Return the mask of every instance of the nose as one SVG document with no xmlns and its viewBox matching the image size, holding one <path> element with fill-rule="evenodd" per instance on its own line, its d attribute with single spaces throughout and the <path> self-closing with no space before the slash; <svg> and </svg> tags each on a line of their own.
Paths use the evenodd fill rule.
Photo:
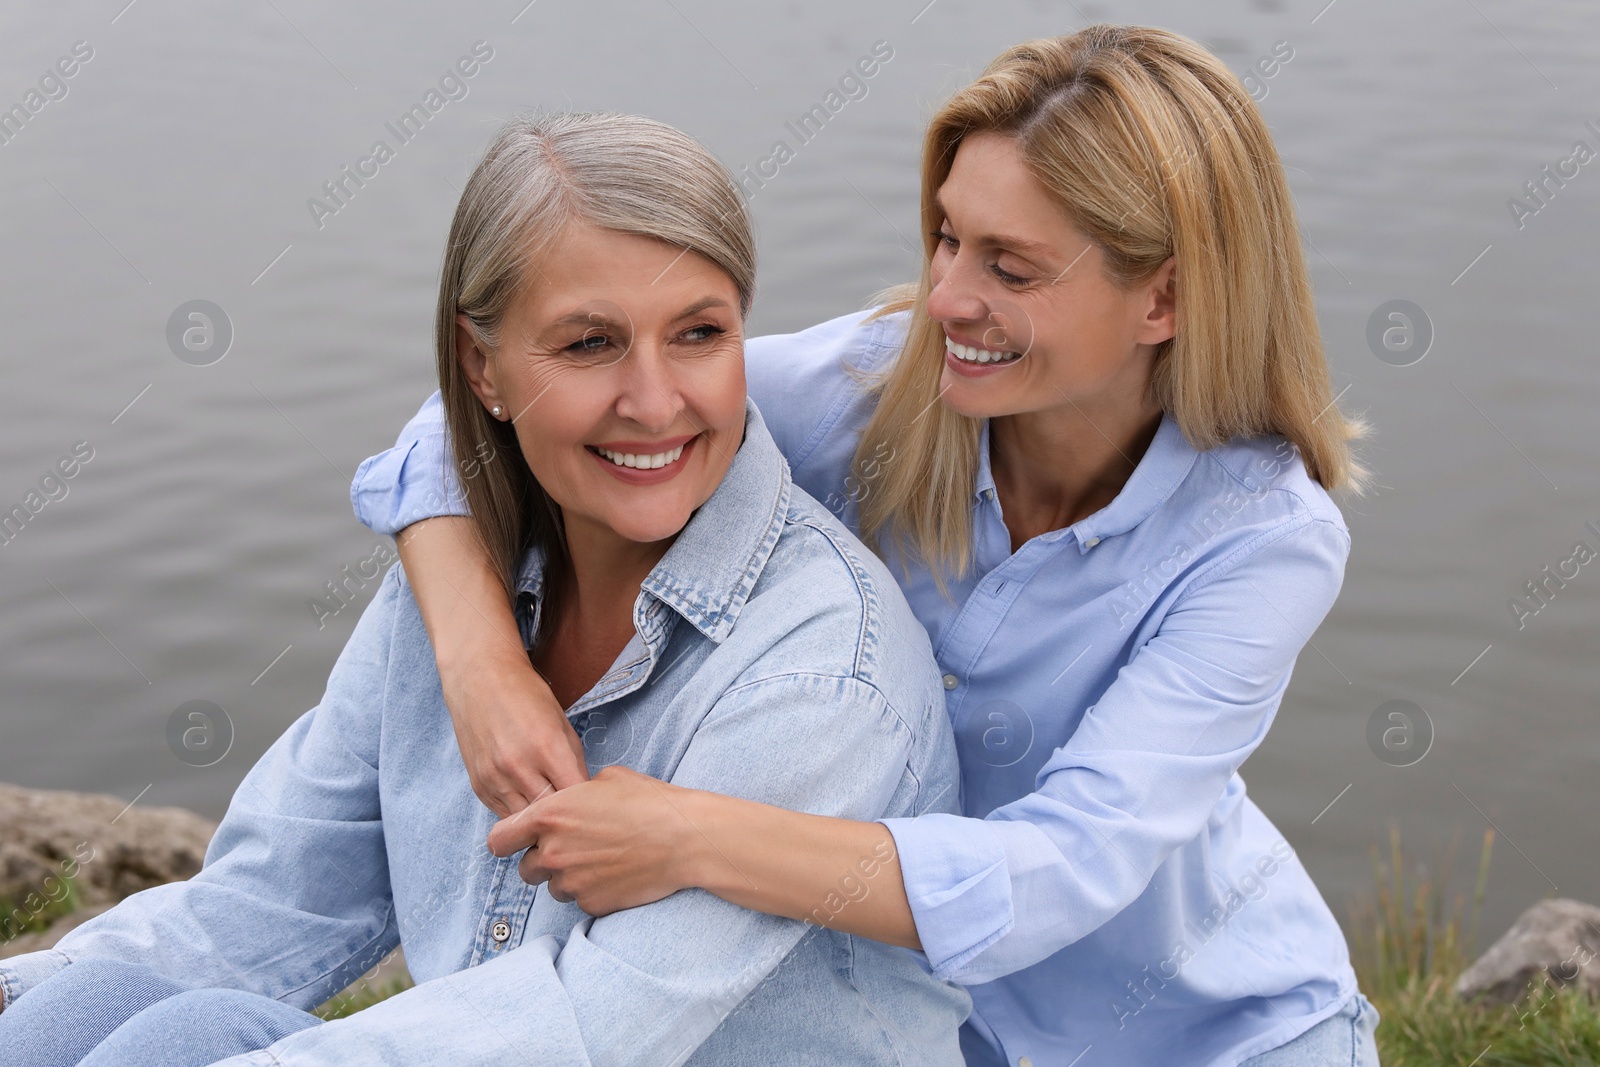
<svg viewBox="0 0 1600 1067">
<path fill-rule="evenodd" d="M 975 322 L 987 319 L 989 312 L 987 304 L 979 294 L 960 251 L 946 262 L 944 271 L 934 275 L 927 302 L 927 310 L 930 318 L 941 323 L 954 321 Z"/>
<path fill-rule="evenodd" d="M 633 346 L 617 365 L 620 373 L 619 388 L 615 409 L 618 415 L 653 433 L 664 433 L 673 426 L 685 406 L 677 376 L 680 370 L 674 367 L 658 342 L 637 339 Z"/>
</svg>

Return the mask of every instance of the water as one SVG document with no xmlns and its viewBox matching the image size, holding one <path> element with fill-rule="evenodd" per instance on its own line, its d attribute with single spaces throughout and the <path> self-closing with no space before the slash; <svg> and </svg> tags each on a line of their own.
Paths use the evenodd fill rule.
<svg viewBox="0 0 1600 1067">
<path fill-rule="evenodd" d="M 608 108 L 645 113 L 693 131 L 736 170 L 758 167 L 784 138 L 796 152 L 753 196 L 763 259 L 753 332 L 794 329 L 859 306 L 870 292 L 914 274 L 919 130 L 934 106 L 1008 44 L 1102 20 L 1163 24 L 1209 44 L 1241 75 L 1283 41 L 1294 55 L 1258 86 L 1297 195 L 1337 389 L 1376 428 L 1366 450 L 1378 487 L 1344 504 L 1355 545 L 1342 598 L 1305 654 L 1270 738 L 1244 769 L 1252 790 L 1307 862 L 1336 911 L 1370 882 L 1366 850 L 1399 824 L 1409 849 L 1435 855 L 1459 835 L 1468 866 L 1490 820 L 1502 831 L 1489 888 L 1489 933 L 1546 892 L 1600 901 L 1592 831 L 1595 626 L 1600 607 L 1600 568 L 1584 567 L 1520 628 L 1507 602 L 1599 527 L 1591 259 L 1600 227 L 1600 162 L 1580 167 L 1519 225 L 1506 201 L 1583 142 L 1600 151 L 1600 10 L 1570 0 L 1533 9 L 1498 0 L 1217 4 L 914 0 L 869 6 L 834 0 L 774 7 L 691 0 L 416 3 L 209 5 L 187 0 L 112 0 L 0 14 L 0 104 L 18 100 L 80 40 L 94 52 L 0 152 L 0 326 L 5 375 L 0 440 L 0 510 L 20 502 L 76 443 L 88 459 L 0 554 L 0 778 L 31 786 L 93 790 L 220 815 L 241 774 L 290 721 L 314 703 L 360 605 L 319 623 L 306 602 L 379 544 L 351 518 L 346 487 L 359 459 L 387 445 L 432 384 L 429 328 L 438 258 L 458 188 L 497 122 L 522 106 Z M 1378 759 L 1365 738 L 1369 716 L 1388 700 L 1410 700 L 1430 717 L 1436 737 L 1422 762 L 1398 768 Z M 166 741 L 173 709 L 196 699 L 224 708 L 236 732 L 226 756 L 207 768 L 179 761 Z M 1382 362 L 1367 345 L 1368 317 L 1395 298 L 1420 305 L 1435 333 L 1427 358 L 1409 367 Z M 199 298 L 221 306 L 234 332 L 226 357 L 203 367 L 176 359 L 166 334 L 174 309 Z M 881 40 L 894 54 L 816 137 L 800 146 L 787 128 Z M 387 129 L 481 41 L 493 50 L 418 133 L 403 145 Z M 307 203 L 382 137 L 398 148 L 335 213 Z"/>
</svg>

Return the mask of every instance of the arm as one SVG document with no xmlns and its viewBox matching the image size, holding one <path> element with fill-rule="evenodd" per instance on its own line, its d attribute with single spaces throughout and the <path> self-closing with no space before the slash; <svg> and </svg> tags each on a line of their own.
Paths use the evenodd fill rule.
<svg viewBox="0 0 1600 1067">
<path fill-rule="evenodd" d="M 66 934 L 56 948 L 0 962 L 0 979 L 8 1003 L 76 959 L 111 958 L 141 963 L 185 985 L 242 989 L 310 1009 L 348 984 L 398 944 L 379 801 L 376 756 L 396 579 L 392 573 L 363 615 L 334 668 L 322 701 L 285 731 L 245 776 L 208 848 L 203 869 L 190 880 L 145 889 Z"/>
<path fill-rule="evenodd" d="M 1084 717 L 1074 733 L 1039 770 L 1034 791 L 978 820 L 939 814 L 913 820 L 887 820 L 907 871 L 906 886 L 924 949 L 939 976 L 969 985 L 986 982 L 1035 964 L 1098 929 L 1139 897 L 1169 855 L 1201 834 L 1234 774 L 1266 736 L 1299 654 L 1339 593 L 1349 536 L 1334 523 L 1305 519 L 1265 535 L 1199 574 Z"/>
<path fill-rule="evenodd" d="M 499 824 L 491 834 L 490 847 L 503 856 L 528 838 L 540 843 L 522 862 L 528 881 L 551 880 L 552 892 L 574 897 L 590 913 L 630 907 L 692 886 L 759 911 L 788 916 L 811 914 L 825 884 L 877 847 L 874 834 L 892 831 L 895 846 L 865 899 L 825 909 L 827 925 L 859 936 L 924 950 L 942 978 L 972 984 L 989 981 L 1037 962 L 1095 930 L 1137 898 L 1166 857 L 1200 833 L 1233 774 L 1265 736 L 1302 645 L 1321 622 L 1337 594 L 1349 541 L 1342 531 L 1320 521 L 1291 531 L 1191 588 L 1088 713 L 1074 735 L 1041 769 L 1035 791 L 979 820 L 941 812 L 868 824 L 797 813 L 710 792 L 674 790 L 637 775 L 609 772 Z M 1055 903 L 1023 910 L 1024 901 Z"/>
<path fill-rule="evenodd" d="M 593 780 L 547 798 L 496 825 L 489 838 L 491 850 L 504 857 L 535 841 L 519 866 L 524 880 L 535 884 L 547 881 L 555 899 L 576 902 L 591 915 L 603 915 L 659 900 L 683 888 L 701 887 L 732 903 L 777 916 L 806 920 L 851 934 L 917 950 L 920 946 L 892 837 L 884 824 L 810 814 L 723 794 L 666 783 L 618 765 L 603 769 Z"/>
<path fill-rule="evenodd" d="M 398 549 L 433 647 L 445 699 L 459 747 L 476 796 L 502 818 L 554 789 L 563 789 L 588 778 L 582 743 L 544 679 L 531 665 L 498 575 L 493 572 L 469 519 L 447 516 L 424 520 L 405 529 L 397 539 Z"/>
<path fill-rule="evenodd" d="M 808 924 L 749 911 L 704 892 L 685 892 L 644 907 L 578 923 L 564 943 L 543 937 L 489 962 L 413 988 L 356 1015 L 297 1033 L 270 1047 L 270 1057 L 238 1061 L 296 1067 L 385 1063 L 400 1067 L 439 1063 L 668 1064 L 682 1062 L 801 940 Z M 734 791 L 760 800 L 851 818 L 867 817 L 886 808 L 903 775 L 910 738 L 876 690 L 852 680 L 793 674 L 728 690 L 697 730 L 673 777 L 681 785 Z"/>
<path fill-rule="evenodd" d="M 352 484 L 352 502 L 359 520 L 377 532 L 393 535 L 433 647 L 447 707 L 475 794 L 495 814 L 506 816 L 552 788 L 560 789 L 588 778 L 582 746 L 558 702 L 528 660 L 511 608 L 465 513 L 463 495 L 455 479 L 439 393 L 433 393 L 403 430 L 394 448 L 363 461 Z"/>
</svg>

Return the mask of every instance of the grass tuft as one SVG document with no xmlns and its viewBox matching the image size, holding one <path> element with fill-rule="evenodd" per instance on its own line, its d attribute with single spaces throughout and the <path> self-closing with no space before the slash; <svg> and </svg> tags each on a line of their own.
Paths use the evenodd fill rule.
<svg viewBox="0 0 1600 1067">
<path fill-rule="evenodd" d="M 81 899 L 74 878 L 61 874 L 45 880 L 56 883 L 56 888 L 28 894 L 21 902 L 0 897 L 0 943 L 7 943 L 21 935 L 42 932 L 58 920 L 78 910 L 81 905 Z"/>
<path fill-rule="evenodd" d="M 1351 953 L 1362 988 L 1381 1014 L 1376 1040 L 1384 1067 L 1600 1067 L 1600 1010 L 1581 990 L 1549 984 L 1533 989 L 1513 1006 L 1463 1003 L 1454 992 L 1455 981 L 1474 958 L 1494 834 L 1492 829 L 1485 832 L 1471 902 L 1461 893 L 1446 903 L 1454 845 L 1437 880 L 1420 863 L 1408 871 L 1397 828 L 1392 828 L 1386 859 L 1375 845 L 1371 853 L 1375 893 L 1351 910 Z"/>
</svg>

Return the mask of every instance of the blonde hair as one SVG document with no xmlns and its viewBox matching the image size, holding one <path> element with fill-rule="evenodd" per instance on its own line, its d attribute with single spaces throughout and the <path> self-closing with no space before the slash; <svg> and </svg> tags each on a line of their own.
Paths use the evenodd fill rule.
<svg viewBox="0 0 1600 1067">
<path fill-rule="evenodd" d="M 524 463 L 513 424 L 490 417 L 472 390 L 458 357 L 456 316 L 465 314 L 481 345 L 494 350 L 505 314 L 528 286 L 539 284 L 538 261 L 572 222 L 658 239 L 703 255 L 727 274 L 738 290 L 741 316 L 747 314 L 755 293 L 755 239 L 745 203 L 727 169 L 697 140 L 669 125 L 638 116 L 597 112 L 516 117 L 501 128 L 468 180 L 452 220 L 442 268 L 435 326 L 435 346 L 442 401 L 458 471 L 472 473 L 461 479 L 477 533 L 510 595 L 520 563 L 531 546 L 543 548 L 548 563 L 565 558 L 561 512 Z"/>
<path fill-rule="evenodd" d="M 1031 172 L 1080 230 L 1102 249 L 1107 280 L 1126 288 L 1148 280 L 1170 256 L 1178 264 L 1176 336 L 1156 348 L 1153 376 L 1154 397 L 1197 450 L 1238 438 L 1280 433 L 1297 447 L 1309 474 L 1326 488 L 1359 487 L 1364 475 L 1348 446 L 1365 428 L 1335 408 L 1292 202 L 1277 151 L 1256 105 L 1235 76 L 1214 56 L 1188 38 L 1156 28 L 1096 25 L 1067 36 L 1024 42 L 1005 51 L 934 114 L 924 142 L 921 205 L 926 255 L 919 281 L 889 291 L 876 315 L 911 310 L 905 345 L 890 368 L 871 383 L 879 399 L 854 455 L 862 537 L 877 550 L 885 537 L 899 549 L 916 551 L 931 567 L 942 590 L 945 574 L 964 574 L 973 562 L 970 512 L 982 423 L 937 402 L 945 342 L 941 326 L 927 315 L 931 262 L 942 217 L 934 199 L 965 136 L 987 130 L 1015 136 Z"/>
</svg>

